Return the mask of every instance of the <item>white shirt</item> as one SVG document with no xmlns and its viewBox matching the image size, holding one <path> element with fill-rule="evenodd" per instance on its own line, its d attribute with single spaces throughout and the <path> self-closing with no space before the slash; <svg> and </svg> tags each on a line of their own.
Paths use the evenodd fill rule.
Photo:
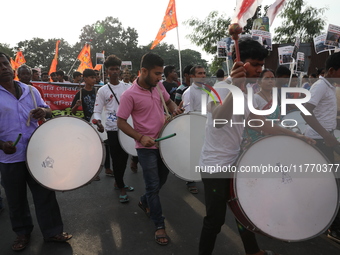
<svg viewBox="0 0 340 255">
<path fill-rule="evenodd" d="M 314 105 L 315 107 L 313 112 L 316 118 L 319 122 L 327 131 L 331 131 L 335 129 L 337 125 L 336 119 L 337 113 L 337 107 L 336 88 L 327 81 L 327 79 L 321 77 L 318 81 L 313 84 L 310 90 L 311 98 L 308 103 Z M 323 139 L 315 130 L 308 126 L 305 132 L 305 135 L 314 139 Z"/>
<path fill-rule="evenodd" d="M 106 111 L 106 118 L 105 129 L 108 131 L 118 131 L 117 122 L 117 116 L 116 116 L 118 109 L 119 105 L 116 99 L 108 86 L 110 86 L 112 90 L 115 94 L 119 102 L 122 93 L 131 87 L 131 85 L 121 82 L 117 85 L 113 85 L 109 83 L 99 88 L 96 98 L 94 110 L 94 118 L 100 120 L 101 120 L 101 114 L 105 105 Z"/>
<path fill-rule="evenodd" d="M 219 165 L 220 166 L 226 166 L 234 164 L 238 157 L 240 152 L 240 145 L 242 141 L 242 134 L 244 129 L 244 125 L 240 124 L 236 124 L 230 125 L 230 122 L 224 126 L 220 128 L 215 128 L 213 125 L 213 120 L 212 113 L 207 112 L 207 118 L 205 140 L 202 148 L 200 160 L 200 166 L 206 167 Z M 247 96 L 248 95 L 244 94 L 245 111 L 245 115 L 233 115 L 231 121 L 234 123 L 242 123 L 246 120 L 249 115 L 250 111 L 247 104 Z M 216 88 L 216 90 L 220 96 L 222 101 L 226 97 L 229 92 L 228 88 Z M 254 107 L 256 107 L 255 102 L 254 103 Z"/>
<path fill-rule="evenodd" d="M 188 89 L 187 88 L 183 94 L 182 98 L 183 102 L 183 106 L 187 106 L 185 108 L 185 112 L 196 111 L 201 112 L 202 99 L 202 95 L 208 96 L 209 95 L 198 86 L 194 83 L 192 83 L 192 84 Z"/>
</svg>

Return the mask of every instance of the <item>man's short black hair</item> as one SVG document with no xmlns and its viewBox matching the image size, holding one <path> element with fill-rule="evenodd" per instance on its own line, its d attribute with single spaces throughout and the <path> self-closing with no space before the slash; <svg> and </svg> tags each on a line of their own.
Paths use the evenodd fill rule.
<svg viewBox="0 0 340 255">
<path fill-rule="evenodd" d="M 249 37 L 243 37 L 238 40 L 239 46 L 240 55 L 240 59 L 243 63 L 247 59 L 254 59 L 262 61 L 263 60 L 268 56 L 268 50 L 262 45 L 257 41 L 256 41 Z M 233 47 L 232 53 L 232 57 L 235 61 L 236 57 L 235 47 Z"/>
<path fill-rule="evenodd" d="M 110 67 L 111 66 L 118 66 L 120 67 L 122 62 L 120 58 L 119 58 L 115 55 L 111 55 L 109 56 L 108 56 L 104 63 L 104 65 L 106 69 Z"/>
<path fill-rule="evenodd" d="M 183 74 L 183 78 L 184 77 L 186 73 L 187 74 L 189 75 L 190 73 L 190 71 L 193 66 L 194 65 L 189 65 L 185 67 L 182 74 Z"/>
<path fill-rule="evenodd" d="M 75 71 L 73 74 L 73 78 L 74 78 L 78 77 L 82 75 L 82 73 L 78 71 Z"/>
<path fill-rule="evenodd" d="M 5 57 L 6 57 L 9 62 L 10 62 L 10 58 L 6 53 L 0 52 L 0 57 L 1 55 Z"/>
<path fill-rule="evenodd" d="M 156 67 L 163 67 L 164 65 L 164 61 L 159 55 L 152 53 L 148 53 L 144 55 L 143 56 L 141 60 L 141 68 L 145 68 L 148 70 L 150 70 Z"/>
<path fill-rule="evenodd" d="M 92 69 L 85 69 L 83 72 L 83 77 L 87 77 L 96 76 L 96 72 Z"/>
<path fill-rule="evenodd" d="M 340 52 L 337 52 L 331 55 L 327 58 L 325 68 L 326 66 L 326 71 L 327 71 L 331 68 L 335 69 L 333 70 L 338 70 L 340 67 Z"/>
<path fill-rule="evenodd" d="M 277 78 L 279 78 L 283 76 L 287 76 L 290 77 L 291 73 L 290 69 L 288 67 L 281 65 L 280 64 L 276 70 L 275 74 Z"/>
<path fill-rule="evenodd" d="M 164 71 L 164 76 L 167 78 L 170 73 L 174 70 L 175 70 L 175 66 L 171 65 L 169 65 L 165 67 L 163 73 Z"/>
<path fill-rule="evenodd" d="M 218 78 L 224 78 L 225 73 L 224 73 L 223 69 L 219 69 L 218 71 L 217 69 L 216 76 Z"/>
<path fill-rule="evenodd" d="M 56 76 L 57 75 L 64 77 L 65 75 L 64 71 L 63 70 L 59 70 L 56 72 Z"/>
</svg>

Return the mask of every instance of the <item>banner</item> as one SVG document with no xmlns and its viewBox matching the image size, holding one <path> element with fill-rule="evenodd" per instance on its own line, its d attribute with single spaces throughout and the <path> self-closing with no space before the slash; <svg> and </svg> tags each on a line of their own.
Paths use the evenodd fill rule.
<svg viewBox="0 0 340 255">
<path fill-rule="evenodd" d="M 284 47 L 280 47 L 278 48 L 279 62 L 280 65 L 287 64 L 289 64 L 293 62 L 292 54 L 294 49 L 294 46 L 286 46 Z"/>
<path fill-rule="evenodd" d="M 314 38 L 313 37 L 314 45 L 314 46 L 316 54 L 320 54 L 319 53 L 331 50 L 335 50 L 333 49 L 336 47 L 332 46 L 325 45 L 326 35 L 327 34 L 323 34 L 323 35 L 318 36 Z"/>
<path fill-rule="evenodd" d="M 263 30 L 252 30 L 252 34 L 251 34 L 253 39 L 259 41 L 267 50 L 272 51 L 272 42 L 271 33 Z"/>
<path fill-rule="evenodd" d="M 326 40 L 325 41 L 325 45 L 333 46 L 338 47 L 340 46 L 340 26 L 336 26 L 336 25 L 329 24 L 327 32 Z"/>
</svg>

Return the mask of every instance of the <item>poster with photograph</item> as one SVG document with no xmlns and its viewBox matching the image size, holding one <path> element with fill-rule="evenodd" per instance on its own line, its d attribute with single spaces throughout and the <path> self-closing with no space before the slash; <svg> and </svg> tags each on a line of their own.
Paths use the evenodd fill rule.
<svg viewBox="0 0 340 255">
<path fill-rule="evenodd" d="M 267 17 L 261 17 L 263 18 L 258 18 L 253 21 L 253 25 L 252 30 L 260 30 L 269 32 L 269 18 Z"/>
<path fill-rule="evenodd" d="M 251 36 L 256 40 L 255 38 L 262 38 L 262 44 L 267 50 L 272 51 L 272 42 L 271 33 L 266 31 L 260 30 L 252 30 L 252 32 Z"/>
<path fill-rule="evenodd" d="M 104 53 L 96 53 L 96 65 L 102 65 L 104 64 L 105 56 L 104 58 Z"/>
<path fill-rule="evenodd" d="M 121 70 L 125 70 L 123 69 L 128 68 L 130 70 L 132 70 L 132 62 L 130 61 L 122 61 L 121 66 Z"/>
<path fill-rule="evenodd" d="M 293 62 L 292 54 L 294 49 L 294 46 L 283 46 L 285 47 L 280 47 L 278 48 L 279 62 L 280 65 L 287 64 L 289 64 Z"/>
<path fill-rule="evenodd" d="M 302 52 L 297 52 L 297 60 L 296 71 L 298 72 L 302 72 L 304 71 L 305 61 L 305 54 Z"/>
<path fill-rule="evenodd" d="M 221 41 L 225 42 L 226 46 L 226 52 L 228 59 L 232 59 L 232 51 L 234 43 L 234 39 L 233 41 L 231 37 L 225 37 L 227 38 L 222 38 Z"/>
<path fill-rule="evenodd" d="M 227 43 L 224 41 L 218 41 L 217 44 L 217 57 L 220 58 L 227 58 Z"/>
<path fill-rule="evenodd" d="M 336 25 L 329 24 L 326 37 L 325 44 L 326 45 L 338 47 L 340 47 L 340 26 L 336 26 Z"/>
<path fill-rule="evenodd" d="M 326 36 L 328 35 L 324 34 L 313 38 L 314 44 L 314 46 L 316 54 L 320 54 L 319 53 L 331 50 L 333 50 L 336 48 L 333 46 L 325 45 Z"/>
</svg>

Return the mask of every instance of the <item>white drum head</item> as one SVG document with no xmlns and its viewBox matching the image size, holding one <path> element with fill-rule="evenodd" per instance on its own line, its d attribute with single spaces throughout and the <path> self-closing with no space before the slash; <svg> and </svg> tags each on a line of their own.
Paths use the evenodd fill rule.
<svg viewBox="0 0 340 255">
<path fill-rule="evenodd" d="M 171 134 L 176 133 L 176 136 L 159 142 L 160 153 L 163 161 L 169 169 L 169 170 L 180 178 L 189 181 L 201 181 L 201 175 L 199 171 L 196 172 L 196 166 L 199 166 L 199 160 L 205 136 L 205 132 L 206 116 L 196 113 L 190 113 L 177 116 L 165 126 L 161 132 L 159 137 L 164 137 Z"/>
<path fill-rule="evenodd" d="M 338 184 L 333 173 L 329 171 L 317 174 L 310 174 L 312 164 L 319 165 L 325 164 L 328 165 L 328 161 L 316 148 L 297 138 L 286 136 L 276 136 L 266 137 L 256 142 L 246 151 L 241 156 L 237 163 L 238 171 L 251 167 L 258 166 L 277 166 L 285 166 L 291 171 L 283 172 L 279 171 L 267 177 L 261 173 L 253 174 L 255 173 L 238 172 L 234 181 L 235 193 L 241 208 L 250 221 L 257 227 L 259 231 L 269 236 L 286 241 L 300 241 L 309 239 L 317 236 L 323 233 L 333 221 L 338 209 L 339 197 Z M 310 169 L 306 169 L 307 163 Z"/>
<path fill-rule="evenodd" d="M 100 171 L 104 156 L 103 144 L 98 134 L 90 124 L 79 118 L 68 116 L 62 116 L 50 120 L 40 126 L 32 135 L 29 141 L 26 154 L 27 156 L 27 166 L 33 177 L 44 186 L 52 190 L 63 191 L 75 189 L 87 184 Z"/>
<path fill-rule="evenodd" d="M 283 117 L 283 122 L 285 126 L 295 126 L 297 121 L 297 127 L 301 134 L 304 134 L 305 130 L 307 129 L 308 125 L 301 115 L 301 112 L 299 111 L 292 111 Z M 291 129 L 294 131 L 297 129 L 295 128 Z M 294 120 L 296 121 L 293 121 Z"/>
<path fill-rule="evenodd" d="M 136 143 L 134 139 L 124 133 L 123 131 L 119 130 L 118 131 L 118 138 L 121 146 L 124 150 L 127 153 L 133 156 L 137 156 L 137 152 L 135 148 Z M 133 122 L 131 116 L 127 119 L 127 123 L 133 128 Z"/>
</svg>

